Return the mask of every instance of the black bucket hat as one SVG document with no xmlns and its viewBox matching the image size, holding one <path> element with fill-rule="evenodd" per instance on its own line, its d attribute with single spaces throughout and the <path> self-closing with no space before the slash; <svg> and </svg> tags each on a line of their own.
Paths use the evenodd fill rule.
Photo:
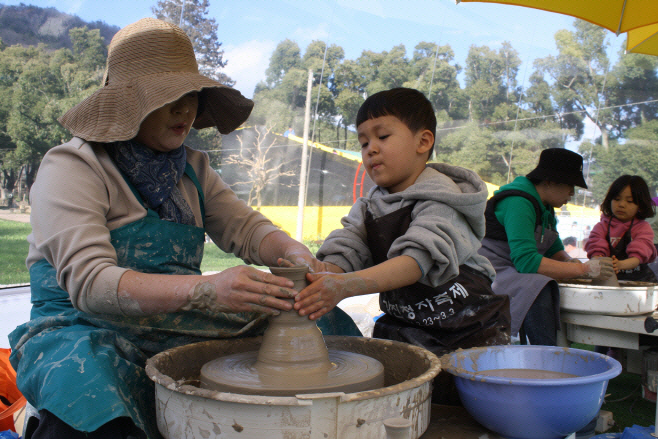
<svg viewBox="0 0 658 439">
<path fill-rule="evenodd" d="M 542 181 L 549 181 L 577 186 L 587 189 L 583 173 L 583 159 L 581 155 L 572 151 L 561 148 L 551 148 L 542 151 L 540 157 L 537 167 L 525 176 L 527 177 Z"/>
</svg>

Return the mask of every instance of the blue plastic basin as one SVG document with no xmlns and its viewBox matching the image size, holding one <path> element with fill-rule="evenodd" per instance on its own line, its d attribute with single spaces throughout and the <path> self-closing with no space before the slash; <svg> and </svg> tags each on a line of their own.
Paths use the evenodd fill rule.
<svg viewBox="0 0 658 439">
<path fill-rule="evenodd" d="M 475 420 L 490 430 L 510 439 L 559 439 L 577 431 L 587 425 L 597 414 L 601 407 L 609 380 L 619 375 L 622 369 L 619 362 L 605 355 L 579 349 L 544 346 L 524 346 L 513 345 L 476 348 L 457 351 L 442 357 L 442 368 L 454 375 L 456 386 L 462 402 L 467 410 Z M 479 372 L 492 369 L 532 369 L 568 373 L 578 377 L 542 379 L 510 378 L 483 375 Z"/>
</svg>

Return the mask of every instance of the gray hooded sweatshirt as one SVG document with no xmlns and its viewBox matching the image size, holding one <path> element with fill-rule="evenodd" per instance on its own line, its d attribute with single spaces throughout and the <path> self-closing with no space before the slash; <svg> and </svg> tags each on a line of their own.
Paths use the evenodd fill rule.
<svg viewBox="0 0 658 439">
<path fill-rule="evenodd" d="M 406 233 L 395 240 L 388 252 L 388 259 L 403 255 L 411 256 L 418 264 L 423 274 L 419 282 L 435 287 L 452 279 L 459 274 L 459 266 L 464 264 L 482 273 L 493 281 L 496 273 L 487 258 L 478 254 L 485 231 L 484 212 L 488 195 L 486 185 L 476 173 L 464 168 L 438 163 L 429 163 L 412 186 L 403 191 L 392 194 L 385 188 L 374 186 L 367 196 L 358 199 L 349 212 L 341 221 L 343 228 L 331 232 L 319 250 L 317 256 L 319 260 L 335 264 L 346 272 L 358 271 L 373 266 L 373 258 L 367 244 L 365 221 L 366 208 L 370 211 L 375 219 L 415 203 L 412 213 L 412 221 Z"/>
</svg>

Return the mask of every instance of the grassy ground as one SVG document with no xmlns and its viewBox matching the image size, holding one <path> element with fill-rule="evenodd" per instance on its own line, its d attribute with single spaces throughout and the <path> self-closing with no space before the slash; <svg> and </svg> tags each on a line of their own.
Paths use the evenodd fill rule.
<svg viewBox="0 0 658 439">
<path fill-rule="evenodd" d="M 608 432 L 623 432 L 624 428 L 636 425 L 644 427 L 649 427 L 654 425 L 656 412 L 656 404 L 642 398 L 641 391 L 641 377 L 635 374 L 623 373 L 610 381 L 608 386 L 606 399 L 601 409 L 612 412 L 615 424 Z"/>
<path fill-rule="evenodd" d="M 217 246 L 212 243 L 206 243 L 204 250 L 204 254 L 201 266 L 201 272 L 217 271 L 221 271 L 231 267 L 245 263 L 243 261 L 231 254 L 227 254 L 220 250 Z"/>
<path fill-rule="evenodd" d="M 617 377 L 609 381 L 604 402 L 600 410 L 605 410 L 613 413 L 613 419 L 615 423 L 606 433 L 618 433 L 623 432 L 626 427 L 631 427 L 634 425 L 645 427 L 653 426 L 655 421 L 656 411 L 656 404 L 647 400 L 642 397 L 641 388 L 641 376 L 636 374 L 626 373 L 622 373 Z M 579 344 L 572 344 L 573 348 L 589 350 L 594 350 L 594 346 Z"/>
<path fill-rule="evenodd" d="M 3 249 L 0 252 L 0 285 L 7 285 L 25 283 L 29 283 L 29 274 L 25 265 L 25 261 L 28 251 L 28 245 L 26 238 L 31 230 L 30 224 L 12 221 L 0 220 L 0 247 Z"/>
</svg>

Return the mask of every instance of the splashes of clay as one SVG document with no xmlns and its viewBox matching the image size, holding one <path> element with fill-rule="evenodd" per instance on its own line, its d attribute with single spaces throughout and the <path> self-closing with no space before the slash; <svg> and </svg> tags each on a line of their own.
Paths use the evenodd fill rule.
<svg viewBox="0 0 658 439">
<path fill-rule="evenodd" d="M 215 287 L 211 282 L 203 282 L 194 286 L 187 298 L 186 304 L 180 310 L 189 311 L 194 309 L 203 310 L 209 310 L 215 312 L 231 312 L 230 308 L 224 305 L 217 304 L 217 295 Z"/>
<path fill-rule="evenodd" d="M 125 315 L 132 316 L 143 316 L 147 314 L 141 309 L 138 301 L 132 299 L 132 298 L 128 293 L 119 291 L 118 294 L 118 300 L 119 306 L 121 310 Z"/>
</svg>

